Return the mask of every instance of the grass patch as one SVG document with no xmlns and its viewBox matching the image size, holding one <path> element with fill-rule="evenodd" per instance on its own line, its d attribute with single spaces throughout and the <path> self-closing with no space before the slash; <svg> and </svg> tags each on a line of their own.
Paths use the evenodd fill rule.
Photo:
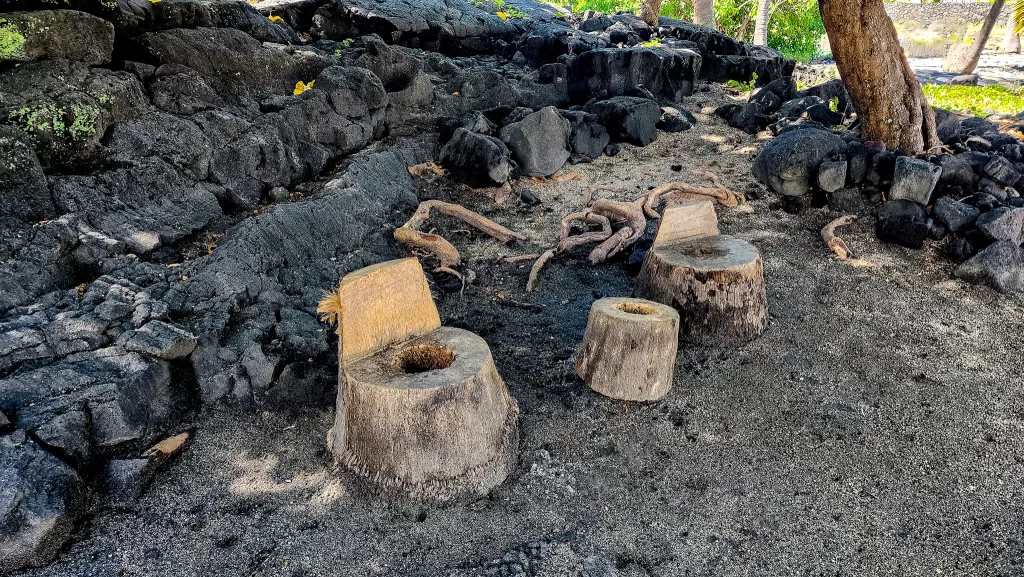
<svg viewBox="0 0 1024 577">
<path fill-rule="evenodd" d="M 930 103 L 935 106 L 958 112 L 964 112 L 977 116 L 984 116 L 992 114 L 1016 115 L 1024 110 L 1024 89 L 1017 87 L 1009 89 L 1000 85 L 976 86 L 959 86 L 927 84 L 922 87 Z"/>
</svg>

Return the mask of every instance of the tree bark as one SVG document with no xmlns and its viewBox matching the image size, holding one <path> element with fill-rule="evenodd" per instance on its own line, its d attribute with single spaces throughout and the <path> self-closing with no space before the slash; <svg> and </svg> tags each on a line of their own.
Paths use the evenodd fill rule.
<svg viewBox="0 0 1024 577">
<path fill-rule="evenodd" d="M 656 28 L 659 26 L 659 18 L 662 0 L 644 0 L 639 13 L 640 17 L 651 27 Z"/>
<path fill-rule="evenodd" d="M 630 401 L 653 401 L 664 397 L 672 386 L 678 341 L 679 313 L 667 305 L 639 299 L 615 297 L 596 300 L 591 308 L 583 342 L 576 361 L 576 372 L 592 390 L 608 397 Z"/>
<path fill-rule="evenodd" d="M 705 26 L 712 29 L 716 29 L 716 25 L 714 15 L 714 8 L 713 0 L 693 0 L 694 14 L 694 23 Z"/>
<path fill-rule="evenodd" d="M 954 46 L 950 51 L 943 64 L 942 71 L 958 74 L 969 74 L 973 73 L 979 61 L 985 46 L 997 21 L 1005 0 L 995 0 L 985 18 L 981 30 L 971 43 Z"/>
<path fill-rule="evenodd" d="M 766 288 L 764 283 L 762 259 L 757 249 L 743 240 L 726 235 L 693 239 L 667 245 L 655 244 L 648 252 L 638 276 L 635 292 L 636 296 L 672 306 L 680 313 L 680 338 L 687 342 L 711 346 L 738 346 L 759 336 L 767 326 Z"/>
<path fill-rule="evenodd" d="M 768 31 L 768 26 L 770 15 L 770 0 L 758 0 L 757 11 L 753 44 L 764 46 L 768 45 L 767 35 Z"/>
<path fill-rule="evenodd" d="M 1016 32 L 1015 11 L 1013 4 L 1008 11 L 1006 22 L 1006 31 L 1003 42 L 1003 50 L 1008 53 L 1020 53 L 1021 46 L 1018 34 Z"/>
<path fill-rule="evenodd" d="M 882 0 L 820 0 L 819 7 L 837 67 L 854 104 L 866 139 L 882 142 L 887 148 L 911 155 L 939 146 L 935 128 L 935 117 L 898 41 L 896 30 L 885 11 Z"/>
</svg>

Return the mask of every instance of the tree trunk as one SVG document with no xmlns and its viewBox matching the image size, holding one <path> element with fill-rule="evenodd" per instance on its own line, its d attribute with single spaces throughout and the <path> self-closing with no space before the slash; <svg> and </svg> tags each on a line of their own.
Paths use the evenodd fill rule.
<svg viewBox="0 0 1024 577">
<path fill-rule="evenodd" d="M 753 44 L 764 46 L 768 46 L 768 41 L 767 37 L 770 14 L 770 0 L 758 0 L 757 11 Z"/>
<path fill-rule="evenodd" d="M 995 0 L 987 14 L 983 22 L 982 28 L 971 44 L 965 44 L 954 46 L 950 51 L 943 63 L 942 71 L 957 74 L 971 74 L 975 70 L 985 46 L 997 21 L 1005 0 Z"/>
<path fill-rule="evenodd" d="M 1011 8 L 1008 12 L 1006 23 L 1006 31 L 1003 42 L 1003 50 L 1008 53 L 1020 53 L 1021 49 L 1021 46 L 1018 34 L 1016 33 L 1015 10 Z"/>
<path fill-rule="evenodd" d="M 640 17 L 651 27 L 656 28 L 659 26 L 659 17 L 662 0 L 644 0 L 639 13 Z"/>
<path fill-rule="evenodd" d="M 887 148 L 911 155 L 939 146 L 935 128 L 935 117 L 898 41 L 896 30 L 885 11 L 883 0 L 820 0 L 819 7 L 837 67 L 854 104 L 866 139 L 882 142 Z"/>
<path fill-rule="evenodd" d="M 713 0 L 693 0 L 694 14 L 694 23 L 705 26 L 712 29 L 716 29 L 713 6 L 714 8 Z"/>
</svg>

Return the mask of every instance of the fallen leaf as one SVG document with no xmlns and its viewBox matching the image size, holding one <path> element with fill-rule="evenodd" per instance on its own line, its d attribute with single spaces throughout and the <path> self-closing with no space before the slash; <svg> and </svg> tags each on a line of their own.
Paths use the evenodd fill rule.
<svg viewBox="0 0 1024 577">
<path fill-rule="evenodd" d="M 293 95 L 297 96 L 314 87 L 315 80 L 305 83 L 300 80 L 296 84 Z"/>
<path fill-rule="evenodd" d="M 276 15 L 271 15 L 267 18 L 272 22 L 276 23 L 280 22 L 282 22 L 285 20 L 281 17 Z"/>
<path fill-rule="evenodd" d="M 507 20 L 508 15 L 504 12 L 500 12 L 500 11 L 495 14 L 504 21 L 505 20 Z"/>
<path fill-rule="evenodd" d="M 184 432 L 161 441 L 143 453 L 141 457 L 150 458 L 165 459 L 179 452 L 184 446 L 191 436 L 189 432 Z"/>
</svg>

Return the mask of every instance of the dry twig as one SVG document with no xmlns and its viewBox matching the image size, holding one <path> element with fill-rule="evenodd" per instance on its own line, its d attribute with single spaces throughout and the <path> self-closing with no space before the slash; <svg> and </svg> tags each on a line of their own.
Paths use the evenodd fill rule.
<svg viewBox="0 0 1024 577">
<path fill-rule="evenodd" d="M 536 285 L 540 272 L 543 267 L 555 254 L 555 249 L 549 249 L 542 254 L 536 261 L 532 267 L 529 275 L 526 287 L 526 292 L 529 293 L 533 291 Z"/>
</svg>

